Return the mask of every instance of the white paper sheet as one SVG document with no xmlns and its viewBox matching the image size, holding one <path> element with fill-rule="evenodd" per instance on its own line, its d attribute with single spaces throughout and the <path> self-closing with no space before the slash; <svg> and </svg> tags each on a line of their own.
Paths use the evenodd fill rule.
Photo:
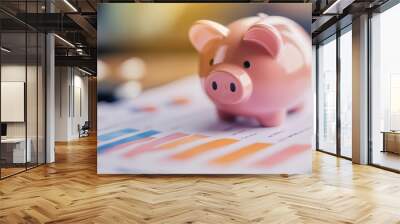
<svg viewBox="0 0 400 224">
<path fill-rule="evenodd" d="M 255 120 L 247 118 L 241 118 L 234 122 L 226 122 L 219 120 L 213 104 L 202 91 L 198 76 L 191 76 L 164 86 L 146 91 L 135 100 L 112 103 L 98 103 L 98 173 L 103 174 L 230 174 L 311 173 L 311 154 L 313 130 L 313 108 L 311 96 L 309 101 L 304 110 L 297 113 L 289 114 L 284 124 L 278 127 L 268 128 L 261 127 Z M 203 137 L 183 144 L 166 149 L 162 147 L 174 141 L 180 141 L 193 135 L 199 135 Z M 227 138 L 236 142 L 217 148 L 202 146 L 213 141 Z M 269 145 L 262 149 L 242 149 L 255 143 Z"/>
</svg>

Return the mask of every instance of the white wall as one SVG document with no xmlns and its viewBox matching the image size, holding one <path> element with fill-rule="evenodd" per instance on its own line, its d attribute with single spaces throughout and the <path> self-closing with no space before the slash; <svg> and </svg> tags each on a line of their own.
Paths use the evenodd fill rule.
<svg viewBox="0 0 400 224">
<path fill-rule="evenodd" d="M 55 141 L 67 141 L 79 138 L 78 125 L 83 125 L 88 119 L 88 78 L 81 72 L 78 69 L 70 67 L 56 67 L 56 75 L 55 108 L 55 122 L 56 124 Z"/>
<path fill-rule="evenodd" d="M 56 67 L 55 70 L 55 141 L 67 141 L 69 138 L 69 122 L 68 124 L 70 114 L 69 109 L 69 88 L 70 82 L 69 68 L 65 67 Z"/>
<path fill-rule="evenodd" d="M 81 99 L 80 97 L 81 103 L 81 107 L 82 112 L 78 111 L 79 108 L 75 107 L 76 113 L 75 111 L 76 118 L 75 125 L 76 127 L 78 123 L 82 124 L 86 121 L 88 121 L 88 80 L 87 76 L 75 75 L 74 83 L 75 87 L 75 91 L 79 88 L 81 92 Z M 77 100 L 76 96 L 74 100 Z M 77 92 L 74 93 L 77 94 Z"/>
</svg>

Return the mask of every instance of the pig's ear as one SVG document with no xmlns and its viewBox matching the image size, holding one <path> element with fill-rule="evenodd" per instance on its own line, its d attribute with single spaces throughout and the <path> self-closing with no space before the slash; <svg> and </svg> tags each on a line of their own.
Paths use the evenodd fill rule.
<svg viewBox="0 0 400 224">
<path fill-rule="evenodd" d="M 282 38 L 280 34 L 276 28 L 270 25 L 262 23 L 258 23 L 258 24 L 253 25 L 245 34 L 243 38 L 244 41 L 248 41 L 253 42 L 258 44 L 262 47 L 267 50 L 270 55 L 274 58 L 276 58 L 280 52 L 281 49 L 283 44 Z"/>
<path fill-rule="evenodd" d="M 192 44 L 196 49 L 199 52 L 203 51 L 202 50 L 206 45 L 209 41 L 217 39 L 222 39 L 226 37 L 228 35 L 229 29 L 222 25 L 218 23 L 212 21 L 206 20 L 198 20 L 190 29 L 189 34 L 189 38 Z"/>
</svg>

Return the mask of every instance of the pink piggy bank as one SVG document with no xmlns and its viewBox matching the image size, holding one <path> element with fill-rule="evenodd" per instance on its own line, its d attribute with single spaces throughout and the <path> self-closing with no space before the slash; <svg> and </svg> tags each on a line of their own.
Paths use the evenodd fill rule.
<svg viewBox="0 0 400 224">
<path fill-rule="evenodd" d="M 311 75 L 311 40 L 308 34 L 296 23 L 288 18 L 259 14 L 258 16 L 239 19 L 226 27 L 213 21 L 203 20 L 198 21 L 190 28 L 189 39 L 200 55 L 200 69 L 199 73 L 204 90 L 217 107 L 218 115 L 225 120 L 232 120 L 237 116 L 255 117 L 262 125 L 268 127 L 281 125 L 288 113 L 301 110 L 306 100 L 310 99 Z"/>
</svg>

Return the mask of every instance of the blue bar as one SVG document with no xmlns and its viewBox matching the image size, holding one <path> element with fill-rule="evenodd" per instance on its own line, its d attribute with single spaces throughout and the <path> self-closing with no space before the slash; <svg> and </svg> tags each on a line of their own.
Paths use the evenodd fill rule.
<svg viewBox="0 0 400 224">
<path fill-rule="evenodd" d="M 155 135 L 161 132 L 153 130 L 148 130 L 150 131 L 147 131 L 125 138 L 100 146 L 97 148 L 98 152 L 98 153 L 102 153 L 111 148 L 118 145 L 126 143 L 131 142 L 145 138 Z"/>
<path fill-rule="evenodd" d="M 128 128 L 120 130 L 105 134 L 98 136 L 97 140 L 104 141 L 110 140 L 119 136 L 131 133 L 137 132 L 138 130 L 130 128 Z"/>
</svg>

